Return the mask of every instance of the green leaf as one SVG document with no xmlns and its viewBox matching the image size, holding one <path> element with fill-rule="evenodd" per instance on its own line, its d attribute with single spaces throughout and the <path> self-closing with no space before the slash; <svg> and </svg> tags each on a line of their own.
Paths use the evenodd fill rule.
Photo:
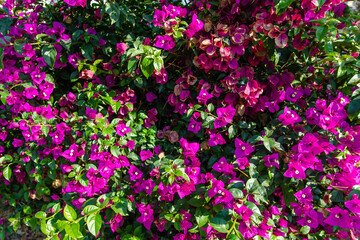
<svg viewBox="0 0 360 240">
<path fill-rule="evenodd" d="M 107 3 L 105 6 L 105 12 L 110 15 L 111 25 L 112 25 L 118 21 L 120 17 L 120 8 L 118 4 L 116 3 Z"/>
<path fill-rule="evenodd" d="M 121 198 L 118 203 L 115 203 L 117 204 L 111 206 L 112 209 L 117 213 L 123 216 L 128 215 L 127 212 L 127 203 L 126 199 L 122 198 Z"/>
<path fill-rule="evenodd" d="M 94 51 L 94 50 L 93 46 L 89 43 L 87 44 L 85 44 L 80 47 L 82 55 L 87 59 L 91 61 L 92 61 L 92 55 Z"/>
<path fill-rule="evenodd" d="M 355 117 L 357 117 L 360 112 L 360 98 L 357 99 L 353 100 L 352 100 L 348 106 L 348 114 L 351 116 L 349 116 L 352 121 Z"/>
<path fill-rule="evenodd" d="M 52 231 L 53 228 L 45 222 L 42 222 L 41 225 L 41 231 L 46 235 L 50 235 Z"/>
<path fill-rule="evenodd" d="M 45 125 L 42 125 L 41 128 L 42 133 L 43 132 L 45 136 L 47 136 L 49 132 L 49 126 Z"/>
<path fill-rule="evenodd" d="M 324 25 L 326 26 L 318 26 L 314 28 L 318 29 L 316 31 L 316 37 L 317 41 L 321 42 L 320 41 L 326 36 L 328 30 L 328 26 Z"/>
<path fill-rule="evenodd" d="M 12 171 L 10 167 L 11 166 L 7 166 L 3 171 L 3 175 L 5 179 L 9 181 L 12 175 Z"/>
<path fill-rule="evenodd" d="M 355 85 L 359 83 L 360 81 L 360 74 L 356 74 L 349 80 L 348 84 L 352 84 Z"/>
<path fill-rule="evenodd" d="M 293 189 L 288 186 L 288 184 L 282 184 L 281 187 L 283 193 L 284 201 L 286 205 L 286 206 L 290 207 L 290 202 L 296 202 L 296 199 L 294 195 L 295 194 Z"/>
<path fill-rule="evenodd" d="M 91 234 L 92 233 L 96 238 L 98 234 L 102 224 L 102 219 L 99 213 L 95 215 L 94 214 L 87 217 L 87 219 L 86 224 L 87 222 L 87 226 Z"/>
<path fill-rule="evenodd" d="M 231 125 L 228 130 L 229 136 L 230 139 L 236 136 L 237 130 L 235 126 L 233 125 Z"/>
<path fill-rule="evenodd" d="M 221 218 L 210 218 L 209 221 L 210 225 L 216 230 L 219 232 L 223 233 L 227 233 L 229 226 L 228 222 Z"/>
<path fill-rule="evenodd" d="M 86 215 L 88 215 L 97 211 L 98 211 L 99 207 L 98 207 L 94 205 L 90 205 L 86 206 L 83 210 L 83 213 Z"/>
<path fill-rule="evenodd" d="M 69 221 L 75 221 L 77 219 L 77 215 L 75 211 L 71 206 L 67 205 L 66 205 L 64 209 L 64 217 Z"/>
<path fill-rule="evenodd" d="M 41 219 L 46 218 L 46 213 L 42 211 L 40 211 L 36 213 L 35 216 L 37 218 Z"/>
<path fill-rule="evenodd" d="M 1 47 L 0 50 L 0 69 L 4 69 L 3 58 L 4 52 L 4 48 Z"/>
<path fill-rule="evenodd" d="M 213 111 L 214 109 L 214 105 L 211 103 L 207 105 L 207 109 L 209 112 L 209 113 Z"/>
<path fill-rule="evenodd" d="M 285 10 L 289 7 L 294 0 L 281 0 L 278 2 L 279 3 L 275 5 L 276 14 L 277 14 L 282 10 L 284 9 Z"/>
<path fill-rule="evenodd" d="M 333 46 L 332 41 L 327 41 L 325 45 L 325 53 L 327 54 L 333 51 Z"/>
<path fill-rule="evenodd" d="M 276 143 L 274 138 L 269 138 L 265 136 L 264 135 L 263 140 L 264 145 L 271 153 L 272 151 L 272 150 Z"/>
<path fill-rule="evenodd" d="M 157 56 L 154 60 L 154 68 L 158 71 L 160 71 L 162 68 L 164 64 L 163 59 L 160 55 L 158 58 Z"/>
<path fill-rule="evenodd" d="M 54 65 L 57 53 L 57 52 L 53 45 L 46 45 L 42 47 L 42 55 L 44 59 L 45 63 L 46 63 L 51 67 L 55 66 Z"/>
<path fill-rule="evenodd" d="M 128 101 L 125 105 L 128 109 L 129 111 L 133 111 L 134 109 L 133 103 L 129 102 Z"/>
<path fill-rule="evenodd" d="M 195 207 L 199 207 L 203 206 L 204 202 L 204 199 L 192 198 L 189 200 L 188 199 L 188 203 L 193 206 Z"/>
<path fill-rule="evenodd" d="M 317 0 L 318 6 L 319 11 L 322 6 L 326 1 L 327 0 Z"/>
<path fill-rule="evenodd" d="M 10 28 L 13 21 L 14 20 L 10 17 L 4 17 L 0 19 L 0 33 L 4 36 L 6 36 L 8 31 Z"/>
<path fill-rule="evenodd" d="M 130 73 L 131 73 L 136 70 L 138 60 L 137 59 L 133 57 L 134 58 L 130 58 L 128 64 L 127 68 L 129 72 Z"/>
<path fill-rule="evenodd" d="M 142 59 L 141 66 L 140 64 L 142 72 L 146 78 L 148 78 L 153 74 L 154 70 L 154 63 L 153 65 L 154 59 L 148 56 L 146 56 L 146 57 Z"/>
<path fill-rule="evenodd" d="M 24 48 L 25 43 L 24 42 L 22 39 L 16 39 L 14 43 L 14 49 L 18 54 L 22 55 L 22 52 Z"/>
<path fill-rule="evenodd" d="M 110 151 L 113 156 L 117 157 L 121 154 L 119 146 L 111 146 Z"/>
<path fill-rule="evenodd" d="M 234 198 L 243 198 L 244 196 L 243 192 L 239 189 L 235 188 L 232 188 L 228 190 L 232 193 L 232 194 Z"/>
<path fill-rule="evenodd" d="M 196 222 L 198 223 L 199 227 L 201 227 L 205 225 L 206 224 L 207 224 L 210 214 L 206 209 L 202 208 L 197 208 L 194 217 L 195 215 Z"/>
<path fill-rule="evenodd" d="M 83 237 L 82 233 L 80 231 L 80 224 L 78 223 L 73 223 L 71 224 L 66 226 L 65 228 L 65 232 L 71 237 L 76 239 L 79 238 Z"/>
<path fill-rule="evenodd" d="M 310 227 L 306 225 L 302 227 L 301 226 L 300 232 L 303 234 L 308 234 L 310 231 Z"/>
</svg>

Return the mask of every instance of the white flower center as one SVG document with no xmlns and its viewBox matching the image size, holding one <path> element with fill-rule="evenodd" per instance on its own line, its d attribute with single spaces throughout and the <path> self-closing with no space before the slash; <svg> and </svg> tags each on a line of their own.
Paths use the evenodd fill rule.
<svg viewBox="0 0 360 240">
<path fill-rule="evenodd" d="M 296 169 L 295 174 L 299 174 L 299 171 L 297 170 Z"/>
<path fill-rule="evenodd" d="M 242 150 L 245 150 L 247 148 L 244 146 L 243 145 Z"/>
<path fill-rule="evenodd" d="M 306 195 L 304 194 L 302 194 L 302 198 L 306 198 Z"/>
</svg>

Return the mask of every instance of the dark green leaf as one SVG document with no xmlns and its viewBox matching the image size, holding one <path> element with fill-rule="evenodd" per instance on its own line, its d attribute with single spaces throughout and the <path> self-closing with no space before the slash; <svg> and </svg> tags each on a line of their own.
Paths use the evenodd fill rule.
<svg viewBox="0 0 360 240">
<path fill-rule="evenodd" d="M 290 202 L 296 202 L 296 199 L 294 195 L 294 191 L 291 187 L 290 189 L 287 184 L 282 184 L 281 186 L 283 194 L 285 205 L 286 203 L 286 206 L 290 207 Z"/>
<path fill-rule="evenodd" d="M 154 59 L 148 56 L 144 58 L 143 59 L 140 66 L 141 66 L 141 69 L 145 77 L 148 78 L 152 75 L 154 71 L 154 67 L 153 63 Z"/>
<path fill-rule="evenodd" d="M 210 225 L 216 230 L 219 232 L 223 233 L 227 233 L 229 226 L 228 222 L 221 218 L 210 218 L 209 221 Z"/>
<path fill-rule="evenodd" d="M 195 207 L 201 207 L 204 203 L 204 199 L 191 198 L 188 202 L 189 204 Z"/>
<path fill-rule="evenodd" d="M 358 116 L 358 115 L 360 112 L 360 98 L 358 99 L 352 100 L 348 106 L 348 113 L 350 116 L 350 118 L 351 120 Z"/>
<path fill-rule="evenodd" d="M 111 146 L 110 151 L 113 156 L 118 157 L 121 153 L 120 154 L 120 150 L 119 146 Z"/>
<path fill-rule="evenodd" d="M 316 29 L 316 37 L 317 41 L 321 42 L 320 41 L 326 36 L 328 30 L 328 26 L 324 25 L 326 26 L 319 26 L 315 27 Z"/>
<path fill-rule="evenodd" d="M 233 125 L 231 125 L 228 130 L 229 136 L 230 139 L 235 137 L 237 132 L 237 130 L 235 126 Z"/>
<path fill-rule="evenodd" d="M 7 35 L 7 33 L 10 28 L 13 21 L 14 20 L 10 17 L 4 17 L 0 19 L 0 32 L 3 36 Z"/>
<path fill-rule="evenodd" d="M 94 50 L 93 46 L 89 43 L 87 44 L 85 44 L 81 46 L 81 52 L 84 57 L 89 60 L 92 61 L 92 55 L 94 51 Z"/>
<path fill-rule="evenodd" d="M 4 49 L 5 48 L 0 47 L 0 69 L 4 69 L 3 59 Z"/>
<path fill-rule="evenodd" d="M 197 208 L 195 214 L 195 218 L 199 226 L 200 227 L 205 226 L 203 225 L 207 224 L 210 214 L 206 209 L 202 208 Z"/>
<path fill-rule="evenodd" d="M 51 67 L 55 66 L 54 65 L 57 53 L 57 52 L 53 45 L 44 45 L 42 49 L 42 55 L 44 59 L 45 63 L 46 63 Z"/>
<path fill-rule="evenodd" d="M 282 10 L 284 9 L 285 10 L 289 7 L 294 0 L 281 0 L 278 2 L 279 3 L 275 5 L 276 14 L 277 14 Z"/>
<path fill-rule="evenodd" d="M 128 64 L 127 68 L 128 68 L 129 73 L 131 73 L 136 70 L 138 60 L 137 59 L 133 57 L 134 58 L 130 58 Z"/>
</svg>

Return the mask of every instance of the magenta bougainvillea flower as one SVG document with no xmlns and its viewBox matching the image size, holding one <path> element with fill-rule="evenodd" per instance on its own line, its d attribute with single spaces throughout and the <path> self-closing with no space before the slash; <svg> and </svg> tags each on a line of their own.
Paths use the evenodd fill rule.
<svg viewBox="0 0 360 240">
<path fill-rule="evenodd" d="M 319 225 L 319 214 L 321 220 L 322 214 L 315 211 L 316 210 L 311 209 L 309 212 L 305 213 L 304 217 L 299 218 L 299 220 L 297 220 L 297 224 L 298 222 L 301 226 L 305 226 L 306 225 L 312 228 L 317 228 Z"/>
<path fill-rule="evenodd" d="M 279 154 L 277 153 L 273 153 L 275 154 L 265 156 L 264 159 L 264 164 L 267 168 L 268 167 L 274 166 L 279 169 Z"/>
<path fill-rule="evenodd" d="M 309 187 L 305 188 L 303 190 L 299 191 L 293 195 L 298 199 L 298 201 L 301 203 L 307 202 L 311 202 L 313 199 L 312 193 L 311 192 L 311 188 Z"/>
<path fill-rule="evenodd" d="M 241 158 L 237 158 L 236 161 L 237 165 L 238 163 L 239 169 L 243 170 L 247 168 L 246 167 L 250 166 L 250 165 L 249 161 L 247 157 L 239 157 Z"/>
<path fill-rule="evenodd" d="M 287 105 L 284 110 L 284 113 L 280 115 L 278 119 L 282 122 L 283 125 L 289 125 L 294 126 L 294 122 L 295 123 L 301 122 L 301 119 L 295 111 L 287 109 Z"/>
<path fill-rule="evenodd" d="M 154 221 L 153 210 L 150 205 L 147 205 L 143 203 L 139 203 L 137 208 L 141 214 L 142 215 L 138 218 L 137 219 L 138 222 L 143 223 L 145 228 L 149 230 L 151 227 L 152 222 Z"/>
<path fill-rule="evenodd" d="M 128 172 L 130 176 L 130 180 L 133 181 L 135 181 L 141 179 L 143 174 L 136 166 L 132 165 L 131 165 Z"/>
<path fill-rule="evenodd" d="M 190 118 L 190 122 L 188 126 L 188 131 L 195 132 L 193 133 L 198 133 L 200 131 L 202 124 L 203 123 L 199 122 L 196 121 L 192 118 Z"/>
<path fill-rule="evenodd" d="M 80 156 L 84 155 L 84 151 L 80 149 L 79 151 L 79 146 L 75 144 L 72 144 L 69 148 L 69 149 L 64 151 L 62 155 L 63 157 L 67 159 L 71 162 L 75 162 L 77 157 Z"/>
<path fill-rule="evenodd" d="M 45 78 L 46 77 L 46 73 L 45 72 L 41 72 L 40 68 L 35 68 L 35 70 L 34 71 L 30 73 L 30 75 L 33 81 L 34 85 L 40 85 Z"/>
<path fill-rule="evenodd" d="M 172 37 L 168 35 L 164 35 L 164 36 L 159 35 L 155 37 L 154 44 L 155 47 L 161 48 L 165 50 L 170 50 L 175 47 L 175 43 Z"/>
<path fill-rule="evenodd" d="M 225 140 L 220 133 L 216 134 L 212 134 L 210 135 L 209 144 L 210 147 L 218 145 L 222 145 L 226 144 L 226 141 Z"/>
<path fill-rule="evenodd" d="M 215 120 L 214 125 L 215 129 L 218 128 L 226 126 L 226 125 L 232 121 L 234 116 L 235 116 L 236 110 L 236 109 L 229 105 L 230 106 L 228 106 L 224 108 L 218 108 L 217 111 L 218 118 Z"/>
<path fill-rule="evenodd" d="M 131 131 L 131 129 L 124 124 L 122 123 L 118 125 L 117 125 L 116 129 L 116 133 L 120 136 L 122 136 L 122 137 L 126 135 L 126 133 L 132 132 Z"/>
<path fill-rule="evenodd" d="M 352 227 L 352 223 L 350 220 L 349 212 L 346 210 L 341 209 L 341 208 L 337 206 L 335 207 L 327 210 L 330 211 L 330 215 L 324 220 L 324 223 L 328 224 L 332 226 L 338 226 L 344 229 L 348 229 Z"/>
<path fill-rule="evenodd" d="M 199 95 L 198 94 L 197 98 L 200 104 L 206 104 L 208 99 L 214 98 L 212 97 L 214 96 L 206 91 L 207 90 L 201 89 Z"/>
<path fill-rule="evenodd" d="M 118 228 L 122 226 L 124 223 L 124 219 L 122 215 L 121 214 L 117 214 L 111 219 L 110 223 L 110 227 L 112 231 L 112 232 L 116 232 Z"/>
<path fill-rule="evenodd" d="M 140 158 L 143 162 L 144 161 L 151 158 L 154 154 L 149 150 L 143 151 L 144 150 L 140 151 Z"/>
<path fill-rule="evenodd" d="M 236 149 L 235 150 L 235 154 L 236 158 L 239 158 L 244 157 L 249 155 L 255 150 L 249 143 L 245 143 L 241 140 L 237 138 L 235 140 L 235 145 Z"/>
<path fill-rule="evenodd" d="M 183 148 L 183 155 L 186 157 L 193 158 L 195 157 L 197 152 L 199 151 L 199 147 L 200 147 L 199 143 L 193 142 L 195 143 L 191 143 L 187 142 L 187 140 L 183 138 L 181 138 L 179 142 L 181 147 Z"/>
<path fill-rule="evenodd" d="M 289 167 L 285 173 L 284 174 L 285 177 L 289 177 L 289 178 L 293 177 L 297 179 L 305 179 L 306 177 L 306 176 L 305 172 L 303 168 L 299 163 L 295 162 L 293 163 L 291 163 L 288 165 Z"/>
<path fill-rule="evenodd" d="M 345 206 L 352 212 L 358 214 L 360 214 L 360 200 L 358 199 L 358 195 L 354 194 L 353 196 L 352 194 L 352 200 L 350 200 L 346 202 L 345 201 Z"/>
</svg>

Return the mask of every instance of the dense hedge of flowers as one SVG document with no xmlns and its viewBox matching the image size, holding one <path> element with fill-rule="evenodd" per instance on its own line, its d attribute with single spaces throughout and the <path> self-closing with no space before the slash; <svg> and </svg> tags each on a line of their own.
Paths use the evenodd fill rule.
<svg viewBox="0 0 360 240">
<path fill-rule="evenodd" d="M 0 205 L 2 209 L 12 207 L 14 211 L 11 217 L 0 221 L 0 240 L 23 224 L 44 233 L 48 239 L 313 239 L 360 239 L 360 120 L 360 63 L 358 54 L 360 47 L 360 16 L 351 13 L 343 0 L 235 0 L 154 1 L 118 0 L 62 0 L 52 4 L 31 0 L 6 0 L 0 12 Z"/>
</svg>

